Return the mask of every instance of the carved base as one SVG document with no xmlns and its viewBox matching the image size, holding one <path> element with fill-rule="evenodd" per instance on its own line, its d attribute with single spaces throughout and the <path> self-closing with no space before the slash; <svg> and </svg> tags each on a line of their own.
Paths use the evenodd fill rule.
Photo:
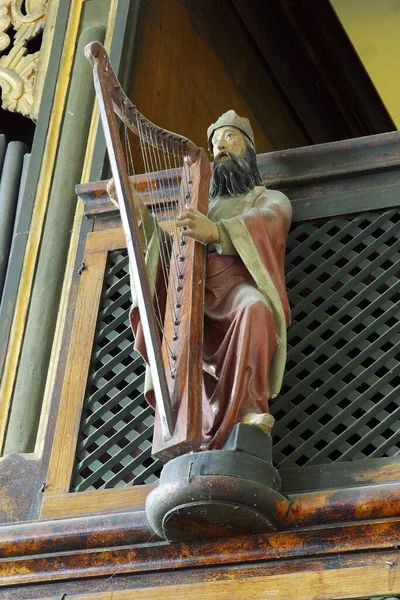
<svg viewBox="0 0 400 600">
<path fill-rule="evenodd" d="M 271 436 L 257 427 L 241 423 L 234 426 L 223 449 L 182 455 L 167 463 L 162 472 L 159 486 L 147 497 L 146 512 L 149 522 L 156 533 L 171 542 L 271 532 L 278 529 L 281 522 L 285 519 L 289 506 L 288 500 L 279 493 L 280 479 L 278 472 L 271 464 Z"/>
</svg>

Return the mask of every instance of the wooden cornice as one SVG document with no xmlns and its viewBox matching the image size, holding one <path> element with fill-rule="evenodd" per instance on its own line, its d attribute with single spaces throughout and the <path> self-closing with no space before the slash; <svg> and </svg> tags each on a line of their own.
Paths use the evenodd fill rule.
<svg viewBox="0 0 400 600">
<path fill-rule="evenodd" d="M 19 526 L 19 536 L 12 527 L 5 527 L 0 532 L 0 542 L 3 558 L 0 562 L 0 585 L 29 583 L 106 576 L 113 574 L 134 574 L 200 567 L 213 567 L 227 565 L 247 565 L 261 561 L 267 566 L 269 562 L 276 569 L 277 560 L 287 566 L 291 560 L 322 559 L 339 554 L 344 562 L 347 555 L 363 551 L 394 551 L 400 544 L 400 518 L 348 525 L 339 525 L 318 530 L 296 531 L 212 541 L 170 545 L 164 542 L 148 544 L 138 543 L 146 528 L 143 522 L 140 528 L 134 525 L 138 515 L 133 513 L 122 513 L 108 518 L 100 517 L 86 519 L 86 524 L 80 519 L 69 519 Z"/>
<path fill-rule="evenodd" d="M 286 193 L 292 202 L 294 211 L 293 221 L 341 215 L 349 212 L 349 197 L 359 199 L 358 212 L 378 209 L 376 200 L 378 193 L 380 198 L 379 209 L 397 207 L 400 203 L 400 132 L 396 131 L 377 135 L 262 154 L 258 155 L 257 159 L 264 184 L 269 188 L 278 189 Z M 136 185 L 138 192 L 145 204 L 167 205 L 176 201 L 179 194 L 180 173 L 175 169 L 170 171 L 161 171 L 150 176 L 140 175 L 132 177 Z M 85 203 L 85 213 L 88 218 L 117 215 L 118 211 L 107 195 L 106 188 L 107 180 L 77 185 L 76 191 Z M 325 201 L 329 194 L 329 203 Z"/>
<path fill-rule="evenodd" d="M 360 543 L 353 549 L 362 549 L 360 533 L 371 527 L 372 531 L 383 532 L 390 522 L 398 528 L 397 534 L 400 535 L 400 483 L 393 482 L 384 484 L 289 494 L 290 508 L 286 520 L 280 525 L 287 531 L 275 535 L 282 536 L 282 540 L 291 540 L 293 535 L 300 536 L 303 556 L 313 555 L 314 547 L 308 528 L 313 527 L 313 535 L 325 540 L 327 527 L 338 532 L 346 531 L 346 538 L 349 542 L 354 536 Z M 103 514 L 93 514 L 97 508 L 92 506 L 92 514 L 66 518 L 60 518 L 0 527 L 0 559 L 21 556 L 49 554 L 93 548 L 141 545 L 151 546 L 159 544 L 160 540 L 154 533 L 148 523 L 144 510 L 125 510 L 115 507 L 113 512 L 106 513 L 107 508 L 103 504 Z M 378 541 L 377 547 L 390 547 L 380 543 L 379 539 L 372 534 L 363 540 L 366 548 Z M 75 494 L 65 494 L 64 499 L 65 513 L 68 514 L 68 497 L 77 496 L 84 500 L 85 492 Z M 251 537 L 242 537 L 242 543 L 247 544 Z M 374 519 L 382 519 L 375 523 L 366 523 Z M 284 549 L 286 544 L 275 546 Z M 260 536 L 267 540 L 269 536 Z"/>
</svg>

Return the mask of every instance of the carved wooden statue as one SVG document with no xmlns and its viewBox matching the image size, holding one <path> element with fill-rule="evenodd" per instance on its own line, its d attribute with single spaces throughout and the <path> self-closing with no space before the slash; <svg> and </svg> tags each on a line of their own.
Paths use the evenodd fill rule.
<svg viewBox="0 0 400 600">
<path fill-rule="evenodd" d="M 182 230 L 182 236 L 192 238 L 207 246 L 204 315 L 204 388 L 201 427 L 201 449 L 217 449 L 222 447 L 233 425 L 242 422 L 259 426 L 266 432 L 270 432 L 275 419 L 269 413 L 268 400 L 276 396 L 281 386 L 286 356 L 286 329 L 290 315 L 284 280 L 284 260 L 286 239 L 291 222 L 291 206 L 287 197 L 279 191 L 267 190 L 262 183 L 256 160 L 253 134 L 249 121 L 230 110 L 208 129 L 208 144 L 214 156 L 208 216 L 190 207 L 178 216 L 175 226 Z M 141 203 L 142 229 L 146 228 L 146 239 L 151 240 L 157 227 L 147 208 Z M 134 305 L 131 322 L 137 339 L 136 349 L 146 357 L 143 335 L 138 335 L 139 315 Z M 147 399 L 155 407 L 152 391 L 147 389 Z M 115 187 L 109 186 L 111 197 L 116 202 Z M 161 239 L 166 233 L 158 231 Z"/>
<path fill-rule="evenodd" d="M 238 531 L 238 520 L 242 519 L 245 531 L 275 530 L 275 522 L 288 508 L 288 501 L 279 494 L 280 478 L 271 463 L 271 429 L 275 419 L 269 414 L 268 401 L 280 391 L 286 356 L 286 330 L 290 316 L 284 278 L 285 245 L 292 215 L 290 202 L 284 194 L 264 188 L 257 165 L 253 133 L 249 121 L 230 110 L 208 128 L 208 145 L 214 156 L 212 179 L 209 187 L 210 168 L 204 152 L 187 139 L 158 128 L 142 116 L 123 93 L 101 45 L 95 42 L 86 51 L 95 64 L 95 80 L 113 175 L 108 188 L 110 197 L 120 208 L 130 261 L 133 303 L 130 317 L 137 348 L 151 368 L 146 384 L 146 399 L 156 410 L 153 453 L 170 462 L 163 469 L 159 487 L 149 496 L 146 510 L 153 529 L 171 540 L 197 536 L 204 525 L 206 537 L 213 522 Z M 114 113 L 139 137 L 145 169 L 151 173 L 169 165 L 169 189 L 161 190 L 149 211 L 128 179 L 127 166 L 131 158 L 129 139 L 125 129 L 125 159 Z M 178 214 L 173 233 L 157 219 L 157 205 L 173 203 L 169 194 L 177 175 L 180 179 Z M 183 157 L 183 166 L 161 159 L 167 155 Z"/>
<path fill-rule="evenodd" d="M 208 128 L 208 142 L 214 158 L 208 219 L 194 211 L 187 211 L 179 217 L 177 225 L 189 227 L 184 234 L 207 244 L 205 306 L 204 361 L 205 365 L 204 380 L 207 399 L 203 416 L 203 444 L 208 448 L 220 448 L 234 423 L 243 422 L 259 426 L 266 432 L 270 431 L 274 421 L 269 413 L 268 399 L 276 396 L 281 387 L 286 355 L 286 328 L 289 321 L 289 309 L 284 280 L 284 259 L 286 239 L 291 222 L 291 206 L 287 197 L 279 191 L 266 190 L 262 183 L 256 160 L 253 134 L 249 121 L 230 110 Z"/>
</svg>

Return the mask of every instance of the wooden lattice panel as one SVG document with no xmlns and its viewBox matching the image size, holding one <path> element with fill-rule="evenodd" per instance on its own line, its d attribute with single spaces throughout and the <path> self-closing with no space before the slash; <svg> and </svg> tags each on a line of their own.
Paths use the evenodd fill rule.
<svg viewBox="0 0 400 600">
<path fill-rule="evenodd" d="M 400 411 L 399 395 L 400 287 L 400 227 L 398 211 L 363 213 L 350 219 L 338 218 L 322 223 L 300 223 L 293 228 L 288 241 L 286 279 L 292 311 L 292 326 L 289 330 L 287 370 L 282 391 L 271 410 L 277 420 L 274 430 L 274 461 L 281 467 L 298 466 L 396 455 L 399 451 Z"/>
<path fill-rule="evenodd" d="M 286 271 L 286 279 L 292 311 L 292 325 L 288 333 L 288 363 L 282 392 L 272 405 L 271 411 L 278 421 L 274 429 L 274 461 L 277 466 L 290 467 L 397 455 L 400 445 L 400 403 L 398 390 L 400 379 L 400 227 L 398 210 L 360 214 L 353 217 L 314 222 L 297 223 L 289 234 Z M 72 491 L 153 482 L 161 464 L 150 457 L 153 417 L 143 398 L 144 366 L 133 350 L 128 318 L 130 299 L 128 265 L 125 251 L 113 251 L 109 256 L 80 431 Z"/>
<path fill-rule="evenodd" d="M 141 358 L 133 349 L 133 337 L 129 322 L 129 312 L 131 300 L 127 251 L 113 251 L 108 254 L 107 264 L 89 375 L 82 414 L 72 485 L 72 491 L 108 488 L 154 482 L 161 463 L 151 457 L 151 446 L 153 430 L 153 412 L 144 399 L 143 391 L 145 367 Z"/>
</svg>

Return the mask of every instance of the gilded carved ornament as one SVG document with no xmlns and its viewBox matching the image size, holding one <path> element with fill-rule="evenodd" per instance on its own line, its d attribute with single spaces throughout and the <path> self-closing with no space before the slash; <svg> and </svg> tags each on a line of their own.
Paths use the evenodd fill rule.
<svg viewBox="0 0 400 600">
<path fill-rule="evenodd" d="M 29 54 L 26 46 L 27 42 L 35 37 L 43 29 L 48 0 L 20 0 L 0 0 L 0 52 L 4 52 L 12 43 L 11 50 L 0 58 L 0 85 L 2 89 L 2 107 L 7 110 L 20 113 L 26 116 L 31 116 L 34 88 L 38 62 L 40 52 Z M 11 26 L 15 31 L 13 42 L 7 32 Z"/>
</svg>

